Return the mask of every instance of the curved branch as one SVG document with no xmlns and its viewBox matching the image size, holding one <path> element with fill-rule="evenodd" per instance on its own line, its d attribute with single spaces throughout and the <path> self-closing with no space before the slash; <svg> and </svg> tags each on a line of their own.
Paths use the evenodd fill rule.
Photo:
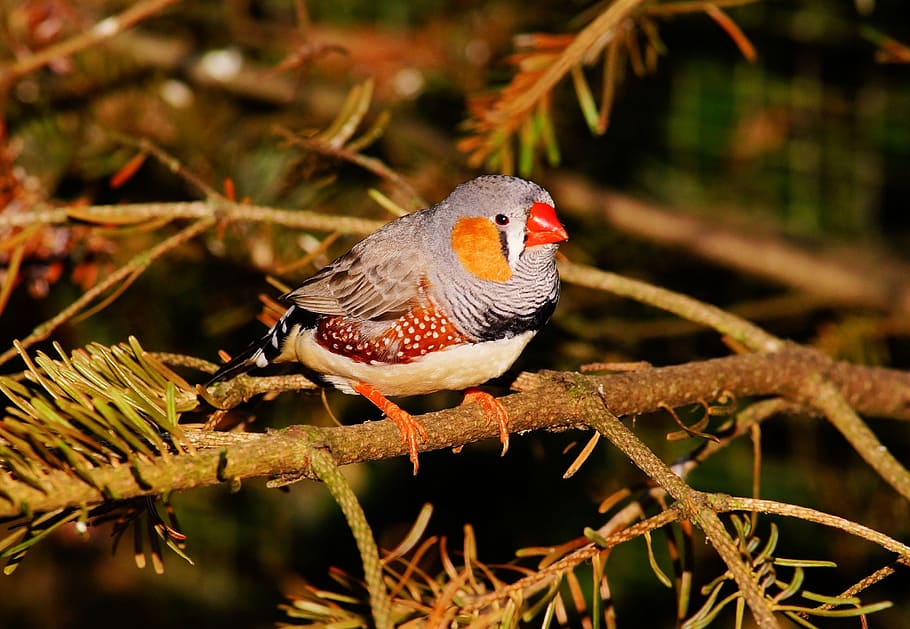
<svg viewBox="0 0 910 629">
<path fill-rule="evenodd" d="M 573 284 L 605 291 L 651 305 L 676 314 L 683 318 L 712 328 L 736 340 L 755 351 L 775 352 L 783 348 L 784 342 L 748 321 L 714 306 L 684 295 L 651 284 L 587 266 L 564 262 L 559 263 L 560 276 L 563 280 Z"/>
<path fill-rule="evenodd" d="M 709 499 L 712 507 L 718 512 L 737 511 L 755 511 L 796 518 L 830 527 L 839 529 L 855 536 L 860 537 L 898 555 L 898 561 L 910 567 L 910 547 L 889 536 L 883 534 L 878 531 L 838 516 L 802 506 L 763 499 L 740 497 L 718 494 L 712 494 Z"/>
<path fill-rule="evenodd" d="M 683 515 L 682 509 L 667 509 L 641 521 L 631 522 L 619 528 L 613 528 L 608 532 L 601 529 L 602 541 L 597 544 L 590 543 L 578 548 L 557 561 L 529 575 L 474 600 L 461 608 L 465 612 L 472 612 L 530 588 L 588 560 L 605 548 L 612 548 L 679 520 Z M 898 563 L 910 566 L 910 547 L 891 537 L 852 521 L 814 509 L 776 501 L 718 494 L 704 494 L 705 499 L 716 512 L 755 511 L 788 517 L 792 517 L 834 528 L 864 539 L 896 554 Z M 894 572 L 890 567 L 883 570 L 884 576 Z M 852 596 L 859 592 L 861 588 L 847 595 Z"/>
<path fill-rule="evenodd" d="M 800 397 L 810 406 L 823 413 L 867 463 L 885 480 L 910 501 L 910 473 L 888 450 L 857 414 L 833 384 L 825 380 L 820 373 L 810 374 L 802 384 L 796 387 L 793 397 Z"/>
</svg>

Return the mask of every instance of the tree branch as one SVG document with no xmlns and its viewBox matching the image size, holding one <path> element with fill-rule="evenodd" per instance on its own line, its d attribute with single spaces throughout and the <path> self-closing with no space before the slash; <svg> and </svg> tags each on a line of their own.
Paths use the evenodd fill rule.
<svg viewBox="0 0 910 629">
<path fill-rule="evenodd" d="M 564 262 L 559 264 L 560 276 L 564 281 L 577 285 L 604 291 L 657 307 L 676 314 L 685 319 L 710 327 L 736 340 L 755 351 L 775 352 L 783 348 L 784 342 L 750 322 L 710 304 L 705 303 L 685 295 L 627 277 L 588 266 Z"/>
<path fill-rule="evenodd" d="M 745 601 L 749 606 L 759 627 L 766 629 L 779 626 L 769 606 L 765 603 L 764 596 L 749 566 L 743 561 L 733 540 L 727 532 L 715 511 L 710 506 L 706 495 L 688 486 L 684 480 L 678 476 L 624 424 L 609 409 L 602 384 L 594 387 L 589 384 L 586 399 L 590 424 L 626 455 L 630 457 L 640 469 L 653 479 L 676 500 L 676 506 L 687 520 L 691 520 L 705 533 L 706 537 L 721 557 L 736 582 Z"/>
<path fill-rule="evenodd" d="M 702 402 L 728 393 L 737 397 L 773 395 L 793 396 L 793 382 L 802 382 L 813 373 L 823 372 L 845 401 L 859 413 L 910 420 L 910 374 L 890 369 L 865 367 L 832 361 L 819 353 L 795 346 L 774 354 L 751 354 L 603 376 L 591 376 L 567 372 L 544 372 L 523 375 L 516 383 L 522 392 L 501 398 L 515 432 L 590 426 L 584 392 L 590 386 L 603 386 L 604 400 L 613 413 L 621 417 Z M 297 427 L 261 434 L 239 433 L 196 433 L 197 453 L 92 469 L 86 473 L 89 483 L 63 471 L 49 471 L 36 488 L 17 481 L 8 473 L 0 473 L 0 517 L 12 517 L 28 511 L 43 512 L 69 506 L 95 505 L 109 498 L 123 499 L 259 477 L 315 478 L 309 463 L 310 437 Z M 314 429 L 317 440 L 329 450 L 339 465 L 383 459 L 406 454 L 396 426 L 390 421 L 379 421 L 340 427 Z M 498 436 L 498 428 L 491 425 L 478 405 L 467 405 L 420 416 L 429 438 L 419 444 L 422 451 L 450 448 Z M 205 447 L 210 439 L 215 447 Z"/>
</svg>

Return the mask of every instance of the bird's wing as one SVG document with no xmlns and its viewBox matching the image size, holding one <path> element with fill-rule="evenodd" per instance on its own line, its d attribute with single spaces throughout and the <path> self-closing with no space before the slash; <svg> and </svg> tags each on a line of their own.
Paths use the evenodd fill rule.
<svg viewBox="0 0 910 629">
<path fill-rule="evenodd" d="M 284 295 L 283 299 L 310 311 L 330 315 L 344 315 L 367 319 L 386 319 L 397 318 L 420 300 L 425 267 L 422 256 L 412 242 L 395 237 L 394 233 L 376 232 L 303 283 L 300 287 Z"/>
</svg>

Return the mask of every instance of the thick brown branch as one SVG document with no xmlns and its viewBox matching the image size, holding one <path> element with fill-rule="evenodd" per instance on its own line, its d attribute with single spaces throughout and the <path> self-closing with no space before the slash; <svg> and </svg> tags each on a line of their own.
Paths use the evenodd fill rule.
<svg viewBox="0 0 910 629">
<path fill-rule="evenodd" d="M 848 403 L 861 414 L 910 419 L 910 374 L 888 369 L 863 367 L 834 362 L 813 351 L 795 348 L 772 354 L 751 354 L 605 376 L 588 376 L 575 373 L 554 372 L 525 375 L 517 383 L 524 391 L 501 399 L 511 419 L 511 430 L 516 433 L 533 430 L 589 426 L 584 392 L 591 386 L 603 385 L 605 403 L 613 414 L 621 416 L 653 412 L 663 405 L 678 406 L 712 400 L 725 392 L 734 396 L 777 395 L 795 397 L 794 386 L 814 373 L 823 372 Z M 113 499 L 147 495 L 257 477 L 312 477 L 307 460 L 312 442 L 324 443 L 339 464 L 385 459 L 405 454 L 399 433 L 393 422 L 379 421 L 342 427 L 311 429 L 292 428 L 260 435 L 224 433 L 211 433 L 220 440 L 207 450 L 205 438 L 195 440 L 201 450 L 194 455 L 174 456 L 128 465 L 100 468 L 87 472 L 94 486 L 64 472 L 51 472 L 42 480 L 43 491 L 14 481 L 8 474 L 0 474 L 0 517 L 14 516 L 25 510 L 41 512 L 68 506 L 97 504 L 104 500 L 100 487 Z M 497 427 L 489 423 L 477 404 L 421 415 L 429 436 L 420 446 L 423 451 L 449 448 L 499 436 Z"/>
</svg>

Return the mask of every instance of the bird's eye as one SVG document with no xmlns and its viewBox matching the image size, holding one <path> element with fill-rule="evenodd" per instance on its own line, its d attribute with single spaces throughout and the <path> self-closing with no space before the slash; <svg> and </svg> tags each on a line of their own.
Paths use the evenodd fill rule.
<svg viewBox="0 0 910 629">
<path fill-rule="evenodd" d="M 509 224 L 510 220 L 508 216 L 503 214 L 497 214 L 494 219 L 496 224 L 500 226 L 504 226 Z"/>
</svg>

